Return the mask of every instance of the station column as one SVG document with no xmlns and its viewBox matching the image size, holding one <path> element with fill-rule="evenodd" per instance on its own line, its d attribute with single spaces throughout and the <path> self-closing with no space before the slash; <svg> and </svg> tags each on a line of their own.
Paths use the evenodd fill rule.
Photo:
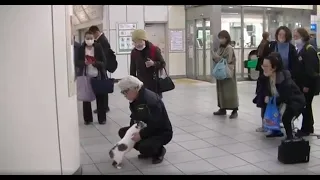
<svg viewBox="0 0 320 180">
<path fill-rule="evenodd" d="M 70 80 L 74 77 L 72 35 L 71 20 L 72 6 L 60 5 L 1 5 L 0 10 L 0 37 L 1 41 L 0 50 L 0 133 L 0 174 L 40 174 L 67 175 L 81 172 L 80 163 L 78 118 L 74 82 Z"/>
</svg>

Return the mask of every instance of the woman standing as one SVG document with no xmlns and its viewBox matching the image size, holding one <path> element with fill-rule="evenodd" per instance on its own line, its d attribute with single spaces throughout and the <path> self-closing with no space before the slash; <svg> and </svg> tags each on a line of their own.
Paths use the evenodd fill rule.
<svg viewBox="0 0 320 180">
<path fill-rule="evenodd" d="M 256 95 L 259 95 L 258 94 L 258 92 L 261 91 L 261 85 L 266 79 L 267 78 L 263 75 L 263 71 L 262 66 L 264 58 L 270 54 L 271 52 L 270 46 L 269 37 L 270 36 L 268 32 L 264 32 L 262 35 L 263 38 L 260 44 L 257 49 L 258 53 L 257 54 L 258 58 L 258 62 L 256 67 L 256 71 L 259 71 L 259 77 L 257 81 L 256 91 Z M 257 103 L 257 107 L 261 108 L 261 114 L 263 120 L 263 118 L 265 109 L 263 99 L 262 97 L 262 103 L 258 103 L 258 96 L 255 97 L 255 98 L 253 101 L 256 105 Z M 255 130 L 258 132 L 264 132 L 264 128 L 262 127 L 260 127 Z"/>
<path fill-rule="evenodd" d="M 299 66 L 299 70 L 296 77 L 296 82 L 300 89 L 304 94 L 306 101 L 306 106 L 302 114 L 303 116 L 303 120 L 301 130 L 298 131 L 297 136 L 307 136 L 314 132 L 314 126 L 313 128 L 314 121 L 312 109 L 312 103 L 314 96 L 319 94 L 318 87 L 317 88 L 318 83 L 317 82 L 319 74 L 319 60 L 316 51 L 313 46 L 309 43 L 310 37 L 306 29 L 302 28 L 297 28 L 294 32 L 294 38 L 296 46 L 298 53 Z"/>
<path fill-rule="evenodd" d="M 85 41 L 81 46 L 78 51 L 78 58 L 76 62 L 76 65 L 79 69 L 79 75 L 83 73 L 86 69 L 88 65 L 92 64 L 98 71 L 100 75 L 104 78 L 106 73 L 105 72 L 106 59 L 101 46 L 100 44 L 94 42 L 94 37 L 92 32 L 88 31 L 85 34 Z M 105 124 L 106 122 L 106 112 L 104 106 L 104 101 L 105 97 L 103 97 L 107 94 L 96 94 L 97 110 L 98 120 L 99 124 Z M 83 117 L 86 125 L 90 125 L 93 121 L 93 117 L 92 113 L 91 102 L 83 102 Z"/>
<path fill-rule="evenodd" d="M 158 81 L 159 77 L 159 73 L 166 65 L 162 55 L 161 54 L 161 50 L 156 46 L 151 43 L 147 38 L 146 32 L 142 29 L 136 29 L 132 34 L 132 39 L 134 44 L 134 48 L 131 52 L 130 75 L 137 77 L 141 81 L 143 82 L 145 87 L 150 90 L 156 93 L 162 98 L 162 94 L 159 90 L 159 86 Z"/>
<path fill-rule="evenodd" d="M 268 32 L 264 32 L 262 35 L 263 38 L 260 43 L 257 49 L 258 62 L 256 67 L 256 71 L 259 71 L 259 76 L 260 78 L 262 74 L 263 76 L 263 70 L 261 66 L 263 63 L 264 58 L 270 54 L 271 52 L 269 38 L 270 34 Z"/>
<path fill-rule="evenodd" d="M 276 41 L 271 42 L 270 45 L 270 49 L 275 52 L 279 53 L 282 59 L 283 67 L 285 70 L 289 70 L 291 74 L 293 79 L 295 79 L 297 72 L 298 59 L 297 52 L 295 46 L 291 43 L 292 39 L 292 35 L 291 31 L 288 27 L 284 26 L 280 26 L 276 31 L 275 36 Z"/>
<path fill-rule="evenodd" d="M 220 109 L 216 112 L 212 113 L 215 115 L 226 115 L 226 111 L 228 110 L 232 110 L 232 112 L 229 118 L 231 119 L 239 117 L 238 116 L 238 112 L 237 114 L 239 104 L 238 99 L 237 85 L 235 65 L 236 65 L 236 61 L 234 51 L 231 45 L 230 46 L 231 39 L 229 34 L 227 31 L 223 30 L 218 35 L 218 37 L 220 42 L 220 46 L 217 52 L 213 52 L 212 54 L 213 60 L 215 63 L 219 62 L 222 58 L 227 60 L 228 66 L 230 70 L 231 74 L 231 78 L 229 78 L 222 80 L 216 80 L 218 106 Z"/>
</svg>

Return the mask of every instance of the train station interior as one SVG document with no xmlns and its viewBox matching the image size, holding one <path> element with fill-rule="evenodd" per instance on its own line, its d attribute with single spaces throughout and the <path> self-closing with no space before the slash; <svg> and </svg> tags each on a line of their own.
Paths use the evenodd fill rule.
<svg viewBox="0 0 320 180">
<path fill-rule="evenodd" d="M 273 40 L 276 29 L 283 24 L 293 30 L 298 27 L 303 27 L 316 33 L 318 44 L 320 40 L 318 28 L 320 21 L 320 7 L 314 5 L 95 5 L 0 5 L 0 22 L 4 28 L 0 29 L 0 35 L 3 42 L 1 48 L 0 85 L 0 174 L 72 175 L 313 175 L 320 174 L 320 141 L 315 137 L 306 137 L 311 144 L 309 163 L 286 165 L 282 164 L 277 160 L 278 148 L 283 138 L 266 138 L 264 134 L 256 131 L 261 125 L 260 111 L 252 101 L 255 95 L 257 71 L 245 68 L 244 62 L 253 57 L 265 30 L 271 34 L 270 39 Z M 107 122 L 103 125 L 98 124 L 96 114 L 92 125 L 84 125 L 82 103 L 77 101 L 73 41 L 83 43 L 85 32 L 94 24 L 104 33 L 117 57 L 118 67 L 114 73 L 107 74 L 118 81 L 130 74 L 130 53 L 133 48 L 131 32 L 137 29 L 145 29 L 149 41 L 159 47 L 165 60 L 168 74 L 174 81 L 176 88 L 163 94 L 163 99 L 173 127 L 173 137 L 170 143 L 165 146 L 167 152 L 162 163 L 154 165 L 148 160 L 137 159 L 138 152 L 133 149 L 125 157 L 122 170 L 112 166 L 112 161 L 109 156 L 109 151 L 120 139 L 117 132 L 121 127 L 128 126 L 130 121 L 129 101 L 121 94 L 116 83 L 113 94 L 109 94 L 109 104 L 110 110 L 107 114 Z M 226 116 L 213 116 L 213 112 L 218 110 L 217 101 L 216 83 L 211 74 L 213 63 L 210 51 L 212 39 L 222 30 L 227 30 L 230 34 L 237 62 L 236 68 L 239 102 L 238 119 L 230 119 Z M 319 112 L 315 109 L 320 103 L 319 97 L 315 97 L 313 101 L 315 125 L 315 134 L 320 133 Z M 301 117 L 293 123 L 298 127 L 301 127 Z M 93 110 L 96 103 L 92 102 Z"/>
</svg>

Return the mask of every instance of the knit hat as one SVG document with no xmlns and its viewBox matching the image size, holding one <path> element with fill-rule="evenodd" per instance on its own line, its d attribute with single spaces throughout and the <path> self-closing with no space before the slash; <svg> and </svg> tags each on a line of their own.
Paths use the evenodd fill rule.
<svg viewBox="0 0 320 180">
<path fill-rule="evenodd" d="M 133 41 L 140 40 L 145 40 L 146 42 L 147 38 L 145 30 L 141 29 L 136 29 L 138 30 L 134 30 L 132 33 L 132 39 Z"/>
</svg>

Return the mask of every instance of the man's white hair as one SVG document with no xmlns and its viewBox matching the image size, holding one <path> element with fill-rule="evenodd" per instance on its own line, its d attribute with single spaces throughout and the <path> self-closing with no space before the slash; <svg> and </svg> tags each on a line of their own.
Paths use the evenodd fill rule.
<svg viewBox="0 0 320 180">
<path fill-rule="evenodd" d="M 118 85 L 121 91 L 125 91 L 125 90 L 137 88 L 139 91 L 142 86 L 143 86 L 143 82 L 142 82 L 137 78 L 131 75 L 121 79 L 118 83 Z"/>
</svg>

